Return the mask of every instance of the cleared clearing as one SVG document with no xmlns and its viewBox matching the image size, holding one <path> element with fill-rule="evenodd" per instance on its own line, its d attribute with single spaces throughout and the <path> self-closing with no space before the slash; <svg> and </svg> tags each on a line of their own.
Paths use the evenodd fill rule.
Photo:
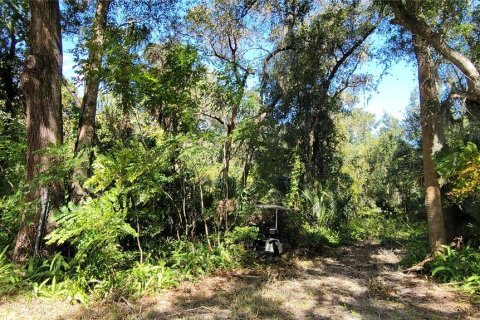
<svg viewBox="0 0 480 320">
<path fill-rule="evenodd" d="M 111 301 L 83 306 L 45 299 L 30 299 L 22 298 L 0 303 L 0 317 L 8 319 L 480 319 L 480 308 L 474 297 L 468 297 L 451 287 L 434 283 L 422 276 L 401 273 L 398 266 L 404 251 L 397 247 L 386 247 L 371 242 L 325 251 L 320 258 L 280 260 L 277 265 L 254 269 L 247 269 L 224 272 L 201 279 L 195 283 L 184 283 L 181 287 L 132 301 L 120 296 L 112 297 Z"/>
</svg>

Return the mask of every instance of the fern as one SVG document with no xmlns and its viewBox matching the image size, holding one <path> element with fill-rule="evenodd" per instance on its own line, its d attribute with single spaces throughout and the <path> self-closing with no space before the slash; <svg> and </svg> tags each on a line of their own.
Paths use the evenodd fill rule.
<svg viewBox="0 0 480 320">
<path fill-rule="evenodd" d="M 20 283 L 21 278 L 15 269 L 15 266 L 9 261 L 7 257 L 7 253 L 8 247 L 5 247 L 0 254 L 0 293 L 5 294 L 10 293 L 18 289 L 18 286 Z"/>
<path fill-rule="evenodd" d="M 442 282 L 460 282 L 462 288 L 470 292 L 480 292 L 480 250 L 468 246 L 459 250 L 455 250 L 448 246 L 444 246 L 445 250 L 445 254 L 436 256 L 429 266 L 432 276 Z"/>
<path fill-rule="evenodd" d="M 103 273 L 108 270 L 113 270 L 117 264 L 121 264 L 126 257 L 118 241 L 124 237 L 135 237 L 137 233 L 125 220 L 128 211 L 125 198 L 119 197 L 119 188 L 114 188 L 109 190 L 99 197 L 94 199 L 88 199 L 80 205 L 73 205 L 71 202 L 67 207 L 63 207 L 55 216 L 55 220 L 59 227 L 47 236 L 48 244 L 62 244 L 67 242 L 76 247 L 77 252 L 73 261 L 73 264 L 81 265 L 88 260 L 89 268 L 93 276 Z"/>
</svg>

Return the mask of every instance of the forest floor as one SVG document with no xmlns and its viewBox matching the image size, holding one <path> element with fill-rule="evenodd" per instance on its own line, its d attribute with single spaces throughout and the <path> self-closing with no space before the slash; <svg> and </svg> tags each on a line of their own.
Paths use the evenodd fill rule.
<svg viewBox="0 0 480 320">
<path fill-rule="evenodd" d="M 115 302 L 105 302 L 84 306 L 38 298 L 28 300 L 20 297 L 12 301 L 0 302 L 0 317 L 8 319 L 480 319 L 480 298 L 467 296 L 450 286 L 437 284 L 420 275 L 402 273 L 399 263 L 404 253 L 401 247 L 381 245 L 377 243 L 361 243 L 356 245 L 327 250 L 320 256 L 309 259 L 291 258 L 287 260 L 279 259 L 276 263 L 257 268 L 220 272 L 214 275 L 202 278 L 193 283 L 184 283 L 179 288 L 167 290 L 134 301 L 123 297 L 117 297 Z"/>
</svg>

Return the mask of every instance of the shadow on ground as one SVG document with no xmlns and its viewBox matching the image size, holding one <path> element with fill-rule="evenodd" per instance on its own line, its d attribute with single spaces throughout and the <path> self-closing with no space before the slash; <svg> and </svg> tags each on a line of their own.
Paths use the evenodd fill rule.
<svg viewBox="0 0 480 320">
<path fill-rule="evenodd" d="M 243 270 L 223 273 L 202 279 L 196 283 L 186 283 L 177 289 L 166 291 L 157 295 L 143 298 L 133 303 L 126 300 L 78 310 L 64 317 L 68 319 L 266 319 L 480 319 L 479 308 L 466 297 L 450 288 L 430 282 L 423 278 L 413 275 L 404 274 L 397 269 L 402 253 L 399 248 L 381 246 L 377 244 L 362 244 L 333 250 L 324 256 L 308 260 L 293 259 L 289 261 L 280 260 L 277 265 L 251 270 Z"/>
</svg>

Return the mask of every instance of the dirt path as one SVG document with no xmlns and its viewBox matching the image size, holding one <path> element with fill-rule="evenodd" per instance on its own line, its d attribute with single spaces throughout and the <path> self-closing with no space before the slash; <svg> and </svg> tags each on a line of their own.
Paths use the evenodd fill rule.
<svg viewBox="0 0 480 320">
<path fill-rule="evenodd" d="M 402 251 L 395 248 L 386 248 L 376 244 L 364 244 L 337 249 L 314 260 L 294 260 L 261 269 L 230 272 L 203 279 L 194 284 L 186 283 L 177 289 L 166 291 L 150 297 L 145 297 L 134 303 L 123 299 L 116 303 L 110 303 L 88 307 L 74 306 L 59 308 L 60 312 L 47 313 L 37 314 L 35 309 L 40 308 L 48 300 L 32 301 L 23 306 L 24 310 L 11 311 L 14 305 L 18 307 L 18 303 L 7 303 L 0 307 L 0 315 L 21 316 L 38 314 L 38 319 L 56 318 L 65 319 L 480 319 L 480 307 L 459 292 L 447 286 L 435 284 L 419 276 L 404 274 L 397 270 Z M 56 308 L 55 303 L 49 307 Z"/>
</svg>

